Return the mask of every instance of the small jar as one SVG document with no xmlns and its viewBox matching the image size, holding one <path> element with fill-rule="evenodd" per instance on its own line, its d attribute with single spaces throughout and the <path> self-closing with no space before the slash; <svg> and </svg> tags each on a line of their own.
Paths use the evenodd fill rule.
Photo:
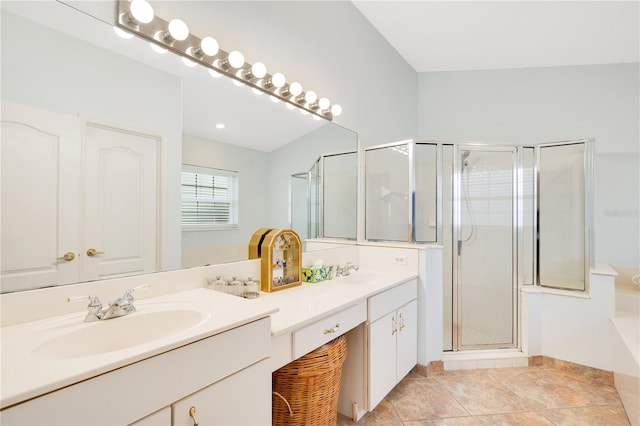
<svg viewBox="0 0 640 426">
<path fill-rule="evenodd" d="M 217 276 L 215 280 L 211 279 L 209 282 L 212 286 L 214 290 L 222 292 L 226 292 L 226 283 L 224 279 L 223 280 L 221 276 Z"/>
<path fill-rule="evenodd" d="M 259 297 L 259 281 L 253 280 L 250 276 L 247 281 L 244 282 L 243 289 L 243 297 L 249 299 L 255 298 Z"/>
<path fill-rule="evenodd" d="M 242 282 L 237 279 L 236 277 L 232 277 L 232 279 L 228 280 L 226 284 L 226 292 L 229 294 L 236 296 L 242 296 L 243 294 L 243 287 Z"/>
</svg>

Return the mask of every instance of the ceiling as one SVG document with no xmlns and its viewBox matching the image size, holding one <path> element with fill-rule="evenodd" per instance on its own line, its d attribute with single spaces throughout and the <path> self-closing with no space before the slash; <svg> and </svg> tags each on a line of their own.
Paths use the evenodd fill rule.
<svg viewBox="0 0 640 426">
<path fill-rule="evenodd" d="M 639 62 L 639 31 L 640 1 L 453 1 L 352 1 L 356 7 L 417 72 L 513 68 Z"/>
<path fill-rule="evenodd" d="M 380 1 L 364 1 L 352 0 L 354 4 L 382 35 L 417 72 L 456 70 L 470 70 L 630 62 L 639 62 L 639 30 L 640 0 L 623 2 L 561 1 Z M 2 0 L 2 8 L 100 45 L 180 76 L 184 82 L 184 129 L 191 135 L 269 152 L 324 123 L 285 108 L 283 104 L 274 106 L 267 96 L 257 97 L 247 88 L 235 87 L 226 78 L 215 82 L 204 69 L 188 69 L 172 55 L 159 56 L 151 51 L 146 44 L 134 46 L 139 40 L 123 40 L 115 36 L 108 25 L 96 20 L 83 20 L 74 8 L 94 16 L 113 16 L 113 3 L 109 1 L 89 2 L 81 0 L 64 0 L 72 9 L 56 1 L 32 2 Z M 163 9 L 180 3 L 155 0 L 156 8 Z M 247 126 L 247 117 L 259 117 L 261 122 Z M 228 127 L 221 132 L 214 125 L 223 120 Z"/>
</svg>

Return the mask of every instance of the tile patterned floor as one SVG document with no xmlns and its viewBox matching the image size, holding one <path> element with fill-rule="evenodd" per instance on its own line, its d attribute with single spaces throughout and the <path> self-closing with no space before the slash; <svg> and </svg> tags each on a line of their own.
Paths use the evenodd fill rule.
<svg viewBox="0 0 640 426">
<path fill-rule="evenodd" d="M 413 372 L 403 379 L 372 412 L 367 414 L 357 424 L 339 415 L 338 426 L 357 425 L 415 426 L 486 425 L 565 425 L 587 426 L 604 425 L 609 426 L 630 425 L 615 387 L 610 383 L 546 366 L 535 367 L 445 371 L 433 373 L 426 377 Z"/>
</svg>

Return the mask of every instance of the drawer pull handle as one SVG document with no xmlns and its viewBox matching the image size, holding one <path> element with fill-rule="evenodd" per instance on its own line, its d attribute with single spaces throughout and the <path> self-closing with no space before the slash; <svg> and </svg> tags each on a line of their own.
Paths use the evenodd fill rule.
<svg viewBox="0 0 640 426">
<path fill-rule="evenodd" d="M 195 426 L 199 426 L 199 421 L 198 423 L 195 413 L 196 413 L 196 409 L 193 405 L 189 410 L 189 415 L 193 420 L 193 425 Z"/>
<path fill-rule="evenodd" d="M 404 323 L 404 319 L 401 313 L 399 314 L 400 318 L 400 331 L 402 331 L 405 327 Z"/>
<path fill-rule="evenodd" d="M 324 332 L 325 336 L 327 334 L 335 333 L 340 326 L 340 325 L 341 324 L 337 323 L 334 328 L 329 329 L 325 329 Z"/>
</svg>

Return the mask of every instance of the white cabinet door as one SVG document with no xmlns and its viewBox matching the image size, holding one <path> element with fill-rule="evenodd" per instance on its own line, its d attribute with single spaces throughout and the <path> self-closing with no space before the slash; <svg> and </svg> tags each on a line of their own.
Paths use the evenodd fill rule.
<svg viewBox="0 0 640 426">
<path fill-rule="evenodd" d="M 398 329 L 397 336 L 397 364 L 396 377 L 397 383 L 406 376 L 417 363 L 417 300 L 414 300 L 400 308 L 397 312 Z"/>
<path fill-rule="evenodd" d="M 396 312 L 394 311 L 380 318 L 369 325 L 369 366 L 368 370 L 369 380 L 369 410 L 371 411 L 396 384 Z"/>
<path fill-rule="evenodd" d="M 175 426 L 194 426 L 195 420 L 189 413 L 193 406 L 195 418 L 201 426 L 217 425 L 221 426 L 266 425 L 271 424 L 271 372 L 269 359 L 265 359 L 177 402 L 172 406 L 174 423 Z"/>
<path fill-rule="evenodd" d="M 85 226 L 83 251 L 86 280 L 92 280 L 157 271 L 158 189 L 158 179 L 157 160 L 160 142 L 158 137 L 90 122 L 86 124 L 84 138 L 85 144 L 84 167 L 85 172 L 84 213 Z M 92 256 L 86 252 L 92 248 L 99 253 Z"/>
<path fill-rule="evenodd" d="M 3 291 L 14 291 L 29 287 L 55 285 L 77 282 L 79 277 L 79 208 L 80 172 L 77 166 L 80 158 L 80 128 L 76 117 L 11 103 L 2 102 L 2 111 L 0 155 L 1 159 L 1 203 L 2 209 L 1 232 L 1 278 Z M 68 253 L 67 260 L 61 259 Z"/>
</svg>

